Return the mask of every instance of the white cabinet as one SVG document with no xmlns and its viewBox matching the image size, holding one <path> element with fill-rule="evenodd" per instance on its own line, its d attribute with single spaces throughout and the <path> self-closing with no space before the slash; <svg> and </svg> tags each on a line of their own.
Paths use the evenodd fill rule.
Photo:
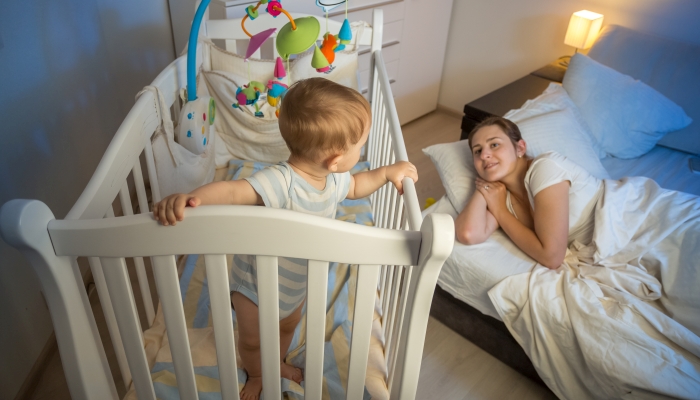
<svg viewBox="0 0 700 400">
<path fill-rule="evenodd" d="M 373 10 L 378 8 L 384 10 L 383 54 L 398 112 L 402 125 L 436 109 L 438 98 L 453 0 L 351 0 L 348 4 L 348 19 L 352 21 L 363 20 L 371 23 Z M 211 8 L 211 18 L 240 18 L 244 16 L 246 7 L 257 2 L 249 0 L 213 0 Z M 322 10 L 315 5 L 315 0 L 283 0 L 282 5 L 289 11 L 323 16 Z M 369 48 L 360 48 L 360 88 L 366 95 L 369 82 Z M 341 5 L 329 13 L 329 18 L 342 22 L 345 17 L 345 6 Z"/>
</svg>

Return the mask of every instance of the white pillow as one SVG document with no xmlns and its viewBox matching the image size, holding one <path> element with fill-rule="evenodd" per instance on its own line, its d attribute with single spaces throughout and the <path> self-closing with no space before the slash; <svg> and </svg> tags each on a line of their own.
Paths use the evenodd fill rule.
<svg viewBox="0 0 700 400">
<path fill-rule="evenodd" d="M 592 175 L 600 179 L 609 179 L 610 176 L 601 163 L 592 146 L 590 137 L 585 128 L 579 124 L 571 107 L 554 110 L 532 116 L 528 109 L 521 112 L 512 112 L 510 120 L 518 125 L 523 138 L 527 144 L 527 156 L 534 157 L 546 152 L 553 151 L 558 152 L 585 169 Z M 536 107 L 537 102 L 533 103 Z"/>
<path fill-rule="evenodd" d="M 436 167 L 446 192 L 447 197 L 457 211 L 461 212 L 465 206 L 474 189 L 477 174 L 473 164 L 473 156 L 467 139 L 455 142 L 434 145 L 422 150 L 428 156 Z"/>
<path fill-rule="evenodd" d="M 601 144 L 593 137 L 588 126 L 579 110 L 569 96 L 565 89 L 558 83 L 552 82 L 543 93 L 534 99 L 529 100 L 519 109 L 509 111 L 504 117 L 512 121 L 517 123 L 531 117 L 557 110 L 566 109 L 570 109 L 580 129 L 590 140 L 590 143 L 599 159 L 605 158 L 607 154 L 603 149 Z"/>
<path fill-rule="evenodd" d="M 597 62 L 582 54 L 576 54 L 572 58 L 562 84 L 573 101 L 578 107 L 593 135 L 602 145 L 606 152 L 618 158 L 633 158 L 641 156 L 651 150 L 666 133 L 684 128 L 692 122 L 682 108 L 646 84 Z"/>
</svg>

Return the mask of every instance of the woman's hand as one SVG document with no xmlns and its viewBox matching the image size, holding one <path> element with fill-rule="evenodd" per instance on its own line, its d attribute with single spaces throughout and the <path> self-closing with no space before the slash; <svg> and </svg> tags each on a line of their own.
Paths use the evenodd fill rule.
<svg viewBox="0 0 700 400">
<path fill-rule="evenodd" d="M 486 201 L 488 209 L 497 219 L 500 212 L 506 209 L 506 188 L 504 184 L 500 182 L 489 182 L 480 178 L 476 178 L 476 188 L 483 196 Z"/>
</svg>

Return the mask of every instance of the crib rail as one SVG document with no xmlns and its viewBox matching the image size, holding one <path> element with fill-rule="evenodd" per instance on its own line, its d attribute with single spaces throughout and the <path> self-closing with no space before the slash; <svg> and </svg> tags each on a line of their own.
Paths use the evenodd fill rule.
<svg viewBox="0 0 700 400">
<path fill-rule="evenodd" d="M 13 200 L 0 210 L 1 231 L 6 240 L 23 251 L 48 284 L 52 278 L 60 281 L 71 258 L 79 256 L 98 257 L 103 268 L 109 294 L 114 304 L 117 323 L 138 399 L 156 399 L 143 346 L 142 333 L 126 268 L 124 257 L 152 257 L 181 398 L 197 399 L 197 392 L 173 253 L 206 254 L 208 281 L 213 282 L 211 300 L 216 338 L 217 354 L 226 370 L 235 371 L 235 353 L 228 293 L 228 279 L 224 254 L 257 254 L 264 389 L 267 393 L 279 393 L 279 343 L 277 271 L 277 256 L 289 256 L 309 260 L 309 286 L 325 288 L 328 283 L 328 261 L 360 264 L 351 343 L 347 399 L 362 399 L 376 287 L 381 264 L 415 265 L 406 310 L 406 329 L 402 339 L 399 364 L 408 371 L 401 380 L 409 383 L 402 396 L 415 393 L 419 363 L 429 310 L 413 306 L 428 303 L 441 266 L 452 248 L 453 224 L 449 216 L 434 214 L 427 219 L 420 232 L 372 228 L 329 219 L 304 215 L 292 211 L 240 206 L 208 206 L 186 211 L 186 219 L 174 227 L 162 227 L 148 215 L 136 215 L 96 220 L 55 220 L 47 206 L 39 201 Z M 115 398 L 114 386 L 99 346 L 99 336 L 80 329 L 89 326 L 88 313 L 74 297 L 78 291 L 67 292 L 63 287 L 48 293 L 52 315 L 60 311 L 65 317 L 64 324 L 55 322 L 62 354 L 75 369 L 68 376 L 72 394 L 77 398 Z M 306 374 L 309 386 L 309 398 L 320 398 L 322 373 L 317 360 L 323 359 L 323 333 L 325 322 L 325 307 L 307 309 L 308 324 L 314 332 L 307 336 L 309 351 Z M 224 398 L 238 398 L 236 374 L 224 374 L 220 374 Z M 309 295 L 316 303 L 320 295 L 318 291 Z M 192 237 L 207 239 L 193 241 Z"/>
</svg>

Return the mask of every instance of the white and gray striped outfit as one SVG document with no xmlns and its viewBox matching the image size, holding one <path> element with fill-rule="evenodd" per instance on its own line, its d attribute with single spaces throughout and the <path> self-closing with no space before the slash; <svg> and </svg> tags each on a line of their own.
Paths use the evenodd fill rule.
<svg viewBox="0 0 700 400">
<path fill-rule="evenodd" d="M 295 172 L 286 161 L 259 171 L 246 179 L 260 196 L 267 207 L 292 210 L 324 217 L 335 218 L 338 203 L 346 198 L 349 188 L 351 173 L 329 174 L 326 179 L 326 186 L 322 191 L 315 188 Z M 307 271 L 307 260 L 288 258 L 279 258 L 278 272 L 279 276 L 279 299 L 280 319 L 287 317 L 303 303 L 306 293 Z M 258 305 L 257 289 L 257 273 L 254 257 L 245 255 L 235 255 L 231 275 L 231 290 L 240 292 Z"/>
</svg>

